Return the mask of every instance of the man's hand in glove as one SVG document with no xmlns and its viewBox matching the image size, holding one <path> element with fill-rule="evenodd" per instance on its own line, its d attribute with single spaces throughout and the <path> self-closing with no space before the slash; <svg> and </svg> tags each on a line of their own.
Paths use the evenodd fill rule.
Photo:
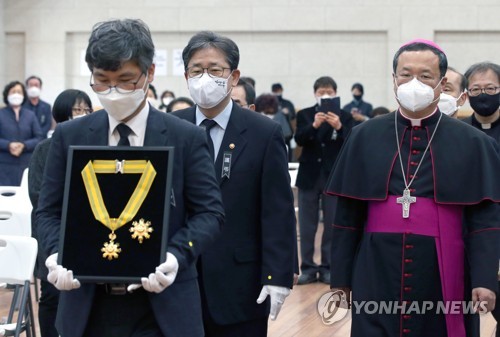
<svg viewBox="0 0 500 337">
<path fill-rule="evenodd" d="M 166 261 L 157 267 L 155 273 L 151 273 L 147 278 L 145 277 L 141 278 L 142 286 L 146 291 L 151 292 L 159 293 L 164 290 L 174 282 L 179 268 L 177 259 L 172 253 L 167 253 Z M 139 288 L 141 285 L 137 284 L 132 284 L 126 289 L 131 292 Z"/>
<path fill-rule="evenodd" d="M 47 277 L 48 281 L 54 285 L 57 289 L 62 291 L 67 290 L 65 291 L 76 289 L 80 287 L 80 282 L 73 277 L 73 272 L 70 270 L 68 270 L 57 263 L 58 252 L 49 256 L 46 260 L 45 264 L 49 271 Z"/>
<path fill-rule="evenodd" d="M 290 289 L 286 287 L 277 286 L 269 285 L 264 285 L 258 298 L 256 303 L 260 304 L 264 302 L 268 295 L 270 296 L 271 305 L 270 312 L 270 316 L 271 320 L 276 320 L 277 317 L 286 298 L 290 293 Z"/>
</svg>

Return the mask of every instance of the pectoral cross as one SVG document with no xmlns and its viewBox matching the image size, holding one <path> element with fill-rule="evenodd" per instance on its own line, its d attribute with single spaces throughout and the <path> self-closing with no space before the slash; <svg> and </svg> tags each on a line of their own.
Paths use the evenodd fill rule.
<svg viewBox="0 0 500 337">
<path fill-rule="evenodd" d="M 416 197 L 412 197 L 410 194 L 410 190 L 406 187 L 403 192 L 403 196 L 396 199 L 398 204 L 402 204 L 402 214 L 403 218 L 409 218 L 410 207 L 411 203 L 415 203 L 416 201 Z"/>
</svg>

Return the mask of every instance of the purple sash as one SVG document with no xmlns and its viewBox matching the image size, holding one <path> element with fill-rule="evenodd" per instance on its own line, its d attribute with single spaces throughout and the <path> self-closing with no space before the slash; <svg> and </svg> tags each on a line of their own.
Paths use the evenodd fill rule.
<svg viewBox="0 0 500 337">
<path fill-rule="evenodd" d="M 402 218 L 402 206 L 396 202 L 397 196 L 390 195 L 386 201 L 370 201 L 368 207 L 368 218 L 366 228 L 367 232 L 401 233 L 431 236 L 435 238 L 436 248 L 440 273 L 443 301 L 464 301 L 464 245 L 462 235 L 462 206 L 436 204 L 433 199 L 418 197 L 416 202 L 411 204 L 410 217 L 406 219 Z M 465 337 L 464 319 L 462 314 L 445 314 L 448 336 L 459 337 Z"/>
</svg>

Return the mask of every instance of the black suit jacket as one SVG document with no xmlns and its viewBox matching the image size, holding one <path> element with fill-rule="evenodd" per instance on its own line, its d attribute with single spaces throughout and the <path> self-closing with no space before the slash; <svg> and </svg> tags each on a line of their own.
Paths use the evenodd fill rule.
<svg viewBox="0 0 500 337">
<path fill-rule="evenodd" d="M 209 154 L 205 133 L 197 127 L 150 107 L 147 123 L 144 146 L 175 146 L 172 186 L 176 205 L 171 205 L 169 228 L 168 251 L 175 255 L 179 264 L 179 270 L 175 282 L 166 290 L 158 294 L 148 294 L 158 323 L 164 333 L 175 331 L 175 326 L 183 323 L 171 320 L 181 311 L 189 318 L 192 306 L 200 306 L 198 294 L 183 294 L 185 302 L 175 304 L 175 310 L 171 304 L 177 288 L 182 288 L 182 281 L 191 280 L 197 277 L 195 262 L 200 253 L 208 247 L 219 234 L 224 216 L 220 193 Z M 107 113 L 102 110 L 82 118 L 58 124 L 53 136 L 44 175 L 37 213 L 38 231 L 42 247 L 49 255 L 58 251 L 59 235 L 67 154 L 70 145 L 108 145 L 108 133 L 109 125 Z M 57 321 L 58 332 L 63 336 L 81 336 L 84 332 L 91 308 L 95 289 L 95 284 L 82 284 L 81 288 L 74 290 L 61 292 Z M 193 319 L 189 324 L 196 325 L 201 323 Z"/>
<path fill-rule="evenodd" d="M 279 124 L 262 115 L 233 104 L 231 114 L 215 164 L 216 176 L 220 185 L 225 209 L 226 219 L 222 234 L 210 248 L 201 256 L 202 284 L 206 297 L 209 313 L 215 322 L 222 325 L 233 324 L 267 316 L 269 312 L 268 304 L 258 305 L 256 301 L 263 285 L 274 285 L 292 287 L 296 250 L 295 214 L 288 170 L 286 149 Z M 229 178 L 221 176 L 224 153 L 231 153 L 231 168 Z M 193 123 L 195 122 L 195 107 L 173 113 Z"/>
<path fill-rule="evenodd" d="M 353 119 L 350 114 L 342 110 L 339 117 L 343 127 L 336 133 L 336 137 L 332 137 L 334 130 L 327 122 L 323 122 L 317 130 L 312 126 L 315 115 L 318 111 L 318 105 L 316 105 L 302 110 L 297 113 L 297 127 L 295 136 L 295 140 L 298 145 L 303 147 L 299 160 L 300 164 L 297 175 L 296 186 L 300 189 L 312 189 L 322 172 L 328 176 L 339 153 L 345 139 L 349 133 L 353 125 Z"/>
</svg>

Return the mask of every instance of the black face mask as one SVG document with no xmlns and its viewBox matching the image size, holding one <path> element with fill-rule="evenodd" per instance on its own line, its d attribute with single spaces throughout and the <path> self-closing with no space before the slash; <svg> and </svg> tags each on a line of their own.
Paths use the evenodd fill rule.
<svg viewBox="0 0 500 337">
<path fill-rule="evenodd" d="M 362 99 L 362 95 L 353 95 L 353 97 L 356 101 L 360 101 Z"/>
<path fill-rule="evenodd" d="M 497 111 L 499 107 L 500 103 L 500 93 L 493 95 L 489 95 L 485 93 L 481 93 L 480 95 L 473 97 L 469 97 L 469 101 L 472 108 L 475 112 L 482 116 L 486 117 L 491 115 Z"/>
</svg>

